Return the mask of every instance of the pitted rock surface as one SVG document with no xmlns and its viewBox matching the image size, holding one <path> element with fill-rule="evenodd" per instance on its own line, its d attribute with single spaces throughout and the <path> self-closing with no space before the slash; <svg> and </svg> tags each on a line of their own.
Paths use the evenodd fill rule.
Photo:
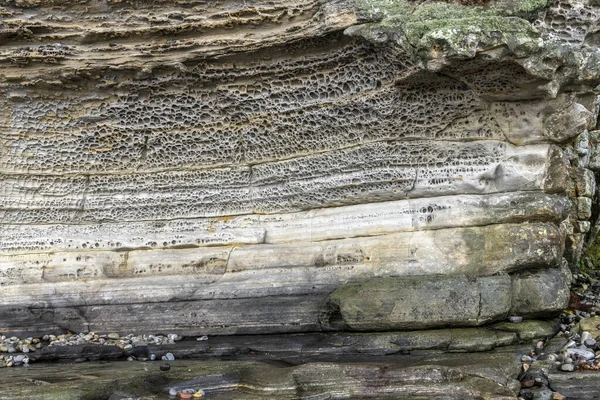
<svg viewBox="0 0 600 400">
<path fill-rule="evenodd" d="M 157 333 L 161 330 L 188 335 L 272 334 L 355 329 L 379 330 L 463 327 L 502 321 L 514 314 L 528 318 L 551 317 L 566 305 L 568 281 L 564 269 L 578 261 L 589 232 L 595 232 L 595 185 L 598 100 L 593 88 L 600 82 L 600 53 L 596 45 L 598 5 L 592 1 L 492 0 L 478 4 L 376 0 L 223 1 L 91 2 L 0 1 L 0 219 L 0 332 L 27 334 L 72 331 Z M 380 280 L 399 280 L 412 289 L 378 292 L 398 308 L 386 314 L 377 303 L 352 306 L 361 296 L 337 302 L 341 316 L 332 314 L 332 299 L 349 288 Z M 425 319 L 415 305 L 436 309 Z M 445 295 L 460 286 L 464 288 L 455 301 Z M 495 335 L 491 343 L 511 340 Z M 503 281 L 498 288 L 481 283 Z"/>
</svg>

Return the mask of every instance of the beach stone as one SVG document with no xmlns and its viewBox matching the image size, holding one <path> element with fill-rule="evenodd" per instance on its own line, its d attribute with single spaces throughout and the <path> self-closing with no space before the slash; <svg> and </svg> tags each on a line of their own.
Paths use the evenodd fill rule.
<svg viewBox="0 0 600 400">
<path fill-rule="evenodd" d="M 571 358 L 577 358 L 585 360 L 590 360 L 594 358 L 596 354 L 588 349 L 574 348 L 570 348 L 566 350 L 566 355 Z"/>
<path fill-rule="evenodd" d="M 545 388 L 543 388 L 539 390 L 534 392 L 533 395 L 532 400 L 553 400 L 554 392 L 553 394 L 552 390 Z"/>
<path fill-rule="evenodd" d="M 597 340 L 598 337 L 600 337 L 600 317 L 596 316 L 594 317 L 587 318 L 579 320 L 579 331 L 582 332 L 586 331 L 590 333 L 591 337 L 592 338 Z"/>
<path fill-rule="evenodd" d="M 160 368 L 161 371 L 167 371 L 171 369 L 171 367 L 169 363 L 161 363 L 159 368 Z"/>
<path fill-rule="evenodd" d="M 590 332 L 586 331 L 583 331 L 581 334 L 581 336 L 580 340 L 583 342 L 585 342 L 585 341 L 593 338 Z"/>
<path fill-rule="evenodd" d="M 576 367 L 572 363 L 570 364 L 562 364 L 560 368 L 562 370 L 560 371 L 571 372 L 575 371 Z"/>
</svg>

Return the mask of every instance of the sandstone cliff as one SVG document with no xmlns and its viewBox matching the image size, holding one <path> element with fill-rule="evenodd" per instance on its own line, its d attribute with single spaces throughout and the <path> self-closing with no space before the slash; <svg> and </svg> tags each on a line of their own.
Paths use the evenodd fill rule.
<svg viewBox="0 0 600 400">
<path fill-rule="evenodd" d="M 0 0 L 0 224 L 0 332 L 94 331 L 99 332 L 176 332 L 187 336 L 356 330 L 380 331 L 479 326 L 519 315 L 529 318 L 551 316 L 566 305 L 570 275 L 567 267 L 578 260 L 594 218 L 595 170 L 600 169 L 600 153 L 596 153 L 598 101 L 594 88 L 600 77 L 598 22 L 600 7 L 593 0 L 492 0 L 475 4 L 381 0 L 207 1 L 196 0 L 132 1 Z"/>
</svg>

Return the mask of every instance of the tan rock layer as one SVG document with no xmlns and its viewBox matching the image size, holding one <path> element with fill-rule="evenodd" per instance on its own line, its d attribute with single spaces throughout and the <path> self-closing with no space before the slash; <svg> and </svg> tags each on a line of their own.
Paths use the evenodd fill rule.
<svg viewBox="0 0 600 400">
<path fill-rule="evenodd" d="M 522 222 L 533 220 L 560 223 L 566 216 L 572 205 L 564 196 L 548 195 L 533 191 L 485 195 L 461 195 L 393 201 L 317 209 L 301 212 L 264 215 L 247 215 L 197 219 L 191 218 L 160 221 L 122 222 L 95 224 L 47 224 L 41 225 L 17 224 L 3 224 L 0 240 L 0 255 L 72 251 L 84 255 L 88 252 L 107 250 L 128 251 L 138 249 L 184 248 L 241 244 L 310 242 L 366 236 L 374 236 L 399 232 Z"/>
</svg>

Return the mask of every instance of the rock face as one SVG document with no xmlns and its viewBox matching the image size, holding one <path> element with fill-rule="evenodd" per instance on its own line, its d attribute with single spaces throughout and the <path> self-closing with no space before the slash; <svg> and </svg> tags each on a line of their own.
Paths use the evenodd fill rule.
<svg viewBox="0 0 600 400">
<path fill-rule="evenodd" d="M 593 87 L 600 82 L 600 54 L 596 29 L 600 8 L 594 1 L 491 0 L 483 5 L 382 0 L 198 1 L 83 2 L 18 0 L 0 2 L 0 145 L 0 332 L 94 331 L 99 332 L 175 332 L 186 335 L 222 335 L 356 330 L 377 331 L 479 326 L 515 315 L 538 318 L 554 314 L 568 302 L 568 264 L 577 262 L 594 218 L 595 170 L 600 169 L 596 127 L 598 99 Z"/>
</svg>

